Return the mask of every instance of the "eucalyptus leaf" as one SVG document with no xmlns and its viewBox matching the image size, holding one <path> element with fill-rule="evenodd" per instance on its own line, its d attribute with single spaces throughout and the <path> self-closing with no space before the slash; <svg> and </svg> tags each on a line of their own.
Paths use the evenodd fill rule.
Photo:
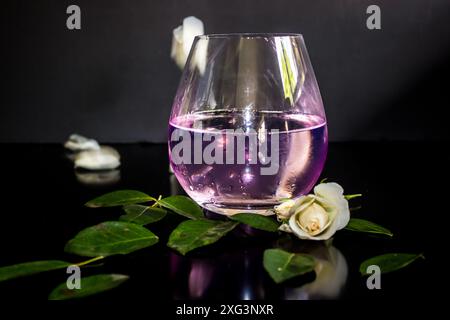
<svg viewBox="0 0 450 320">
<path fill-rule="evenodd" d="M 38 261 L 22 263 L 4 267 L 0 267 L 0 282 L 3 281 L 21 277 L 59 269 L 67 268 L 71 263 L 63 261 L 55 260 L 44 260 L 42 261 Z"/>
<path fill-rule="evenodd" d="M 101 256 L 107 256 L 119 254 L 126 254 L 152 245 L 158 242 L 158 237 L 147 229 L 134 223 L 114 221 L 108 221 L 85 229 L 80 232 L 66 244 L 64 251 L 82 256 L 92 257 Z"/>
<path fill-rule="evenodd" d="M 90 276 L 80 278 L 81 283 L 81 289 L 68 289 L 66 281 L 58 286 L 51 292 L 49 296 L 49 300 L 63 300 L 76 298 L 80 298 L 92 295 L 112 289 L 120 285 L 124 282 L 130 278 L 126 275 L 116 274 L 102 274 L 98 275 Z"/>
<path fill-rule="evenodd" d="M 425 257 L 421 254 L 397 253 L 389 253 L 373 257 L 361 263 L 360 268 L 360 274 L 365 275 L 370 274 L 367 272 L 367 268 L 372 265 L 375 265 L 379 267 L 382 273 L 386 273 L 398 270 L 407 266 L 416 260 L 420 258 L 424 258 Z"/>
<path fill-rule="evenodd" d="M 274 232 L 278 231 L 279 225 L 273 218 L 253 213 L 239 213 L 229 217 L 230 219 L 250 226 L 256 229 L 264 230 L 265 231 Z"/>
<path fill-rule="evenodd" d="M 375 234 L 380 234 L 385 235 L 391 237 L 393 236 L 393 233 L 389 230 L 379 225 L 367 220 L 354 218 L 351 218 L 349 222 L 345 228 L 347 230 L 358 232 L 370 233 Z"/>
<path fill-rule="evenodd" d="M 200 206 L 196 204 L 193 200 L 185 196 L 175 195 L 158 200 L 158 204 L 166 208 L 175 212 L 176 213 L 193 220 L 204 219 L 203 211 Z"/>
<path fill-rule="evenodd" d="M 125 215 L 120 216 L 119 220 L 124 221 L 130 222 L 141 225 L 145 225 L 156 222 L 162 219 L 167 215 L 167 211 L 161 208 L 154 207 L 134 204 L 130 205 L 125 205 L 123 208 L 126 213 Z"/>
<path fill-rule="evenodd" d="M 145 203 L 143 202 L 155 201 L 156 199 L 142 192 L 133 190 L 120 190 L 109 193 L 105 194 L 87 202 L 85 206 L 94 208 L 101 207 L 107 207 L 120 206 L 130 204 Z"/>
<path fill-rule="evenodd" d="M 279 249 L 268 249 L 264 251 L 263 264 L 265 269 L 276 283 L 280 283 L 287 280 L 300 275 L 313 271 L 315 266 L 315 261 L 313 257 L 308 255 L 292 253 Z"/>
<path fill-rule="evenodd" d="M 217 241 L 238 225 L 238 222 L 226 221 L 202 220 L 187 220 L 178 225 L 177 228 L 172 231 L 167 244 L 170 248 L 175 249 L 183 255 L 194 249 L 211 244 Z"/>
</svg>

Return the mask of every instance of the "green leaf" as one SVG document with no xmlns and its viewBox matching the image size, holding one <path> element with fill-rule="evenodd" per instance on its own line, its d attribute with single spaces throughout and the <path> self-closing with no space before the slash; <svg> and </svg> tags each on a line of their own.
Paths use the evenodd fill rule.
<svg viewBox="0 0 450 320">
<path fill-rule="evenodd" d="M 348 195 L 344 195 L 345 199 L 350 200 L 354 198 L 360 197 L 363 195 L 361 194 L 352 194 Z"/>
<path fill-rule="evenodd" d="M 158 237 L 146 228 L 133 223 L 114 221 L 108 221 L 85 229 L 80 232 L 66 244 L 65 251 L 82 256 L 92 257 L 101 256 L 108 256 L 118 254 L 126 254 L 152 245 L 158 242 Z"/>
<path fill-rule="evenodd" d="M 196 248 L 208 245 L 217 241 L 238 225 L 237 222 L 226 221 L 202 220 L 187 220 L 178 225 L 177 228 L 172 231 L 167 245 L 171 248 L 176 250 L 183 255 Z"/>
<path fill-rule="evenodd" d="M 315 261 L 313 257 L 308 255 L 292 253 L 279 249 L 267 249 L 264 253 L 263 264 L 265 269 L 276 283 L 280 283 L 291 278 L 313 271 L 315 266 Z"/>
<path fill-rule="evenodd" d="M 319 184 L 324 183 L 328 180 L 328 178 L 324 178 L 320 180 Z"/>
<path fill-rule="evenodd" d="M 379 225 L 367 220 L 354 218 L 351 218 L 349 222 L 345 228 L 347 230 L 358 232 L 362 232 L 369 233 L 386 235 L 392 238 L 393 234 L 393 233 L 389 230 Z"/>
<path fill-rule="evenodd" d="M 158 200 L 158 204 L 166 208 L 175 212 L 176 213 L 193 220 L 204 219 L 203 212 L 199 205 L 196 204 L 193 200 L 188 197 L 184 196 L 177 195 L 168 197 Z"/>
<path fill-rule="evenodd" d="M 0 282 L 3 281 L 44 272 L 49 271 L 66 268 L 72 264 L 64 261 L 54 260 L 45 260 L 43 261 L 38 261 L 22 263 L 14 265 L 3 267 L 0 268 Z"/>
<path fill-rule="evenodd" d="M 250 226 L 256 229 L 264 230 L 265 231 L 274 232 L 278 231 L 279 225 L 275 220 L 270 217 L 257 214 L 253 213 L 240 213 L 229 217 L 230 219 Z"/>
<path fill-rule="evenodd" d="M 407 266 L 416 260 L 420 258 L 424 258 L 423 254 L 394 253 L 389 253 L 370 258 L 361 263 L 359 271 L 363 275 L 367 275 L 367 268 L 372 265 L 375 265 L 379 267 L 382 273 L 386 273 L 394 271 L 403 268 Z"/>
<path fill-rule="evenodd" d="M 152 201 L 156 201 L 156 199 L 146 194 L 139 191 L 131 190 L 118 190 L 120 191 L 115 191 L 101 196 L 87 202 L 85 206 L 94 208 L 101 207 L 105 207 L 120 206 L 130 204 L 134 204 Z"/>
<path fill-rule="evenodd" d="M 81 277 L 81 289 L 68 289 L 66 281 L 58 286 L 51 292 L 49 296 L 49 300 L 63 300 L 76 298 L 80 298 L 92 295 L 112 289 L 118 286 L 130 278 L 126 275 L 116 274 L 102 274 L 86 277 Z"/>
<path fill-rule="evenodd" d="M 130 222 L 141 225 L 145 225 L 156 222 L 162 219 L 167 215 L 167 211 L 161 208 L 132 204 L 134 205 L 127 205 L 123 207 L 123 208 L 126 213 L 125 215 L 120 216 L 119 220 Z"/>
</svg>

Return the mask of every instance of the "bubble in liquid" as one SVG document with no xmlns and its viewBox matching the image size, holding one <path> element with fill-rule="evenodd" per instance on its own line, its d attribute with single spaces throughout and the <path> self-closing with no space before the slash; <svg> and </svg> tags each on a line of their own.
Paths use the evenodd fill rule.
<svg viewBox="0 0 450 320">
<path fill-rule="evenodd" d="M 220 186 L 218 187 L 218 191 L 222 193 L 222 192 L 225 193 L 230 193 L 233 189 L 232 185 L 223 185 L 225 186 Z"/>
<path fill-rule="evenodd" d="M 253 181 L 254 175 L 248 172 L 249 173 L 244 173 L 242 176 L 242 180 L 240 180 L 247 184 Z"/>
</svg>

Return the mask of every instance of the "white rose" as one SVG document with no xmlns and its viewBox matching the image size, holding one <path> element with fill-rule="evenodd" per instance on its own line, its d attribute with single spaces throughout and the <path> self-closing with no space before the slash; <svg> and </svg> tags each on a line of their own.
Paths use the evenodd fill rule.
<svg viewBox="0 0 450 320">
<path fill-rule="evenodd" d="M 203 22 L 195 17 L 191 16 L 184 19 L 182 25 L 173 30 L 173 35 L 171 53 L 171 57 L 173 58 L 180 69 L 184 68 L 188 56 L 193 42 L 195 37 L 204 34 L 204 29 Z"/>
<path fill-rule="evenodd" d="M 342 229 L 348 224 L 350 217 L 350 213 L 348 203 L 343 194 L 343 188 L 336 183 L 324 183 L 317 185 L 314 189 L 314 194 L 303 196 L 295 200 L 295 203 L 290 210 L 290 215 L 288 225 L 283 224 L 280 230 L 294 233 L 297 236 L 302 239 L 315 240 L 326 240 L 332 237 L 336 231 Z"/>
</svg>

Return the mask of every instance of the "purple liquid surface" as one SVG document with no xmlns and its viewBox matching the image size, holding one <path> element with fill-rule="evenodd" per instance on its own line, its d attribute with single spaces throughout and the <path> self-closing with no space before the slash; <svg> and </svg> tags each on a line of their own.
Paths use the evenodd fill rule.
<svg viewBox="0 0 450 320">
<path fill-rule="evenodd" d="M 203 207 L 216 213 L 229 214 L 240 212 L 255 212 L 262 213 L 280 203 L 280 199 L 296 197 L 308 193 L 312 188 L 319 177 L 325 162 L 328 146 L 328 141 L 326 121 L 322 117 L 300 114 L 290 114 L 263 112 L 247 115 L 241 113 L 221 111 L 215 111 L 188 115 L 172 119 L 169 125 L 169 150 L 171 165 L 173 171 L 181 185 L 190 197 Z M 236 150 L 235 158 L 232 164 L 205 164 L 186 163 L 176 164 L 173 160 L 172 150 L 178 142 L 170 139 L 174 130 L 179 130 L 189 134 L 193 142 L 195 134 L 214 133 L 222 139 L 222 146 L 226 151 L 228 142 L 225 130 L 230 129 L 241 129 L 245 131 L 248 127 L 258 133 L 265 129 L 267 133 L 272 129 L 277 129 L 276 137 L 278 142 L 279 167 L 275 174 L 262 175 L 260 168 L 269 166 L 260 163 L 252 164 L 248 160 L 249 149 L 247 144 L 244 150 Z M 238 164 L 237 155 L 240 151 L 245 153 L 245 164 Z M 267 136 L 269 155 L 271 148 L 270 132 Z M 199 152 L 191 143 L 191 150 L 192 160 L 195 152 Z M 200 145 L 202 150 L 212 142 L 204 142 Z"/>
</svg>

